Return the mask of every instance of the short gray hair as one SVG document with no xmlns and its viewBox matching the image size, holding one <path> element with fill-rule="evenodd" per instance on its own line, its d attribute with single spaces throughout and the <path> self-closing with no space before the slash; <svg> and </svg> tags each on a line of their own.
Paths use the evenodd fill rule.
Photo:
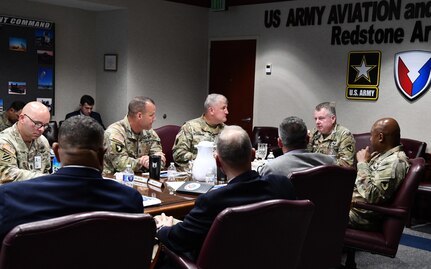
<svg viewBox="0 0 431 269">
<path fill-rule="evenodd" d="M 227 104 L 227 98 L 223 95 L 215 93 L 211 94 L 209 94 L 206 99 L 204 103 L 204 110 L 205 112 L 208 111 L 209 107 L 211 107 L 218 103 L 218 102 L 222 100 L 226 102 Z"/>
<path fill-rule="evenodd" d="M 251 155 L 252 147 L 250 139 L 246 131 L 240 127 L 235 125 L 226 126 L 219 135 L 217 140 L 216 149 L 219 157 L 230 166 L 240 166 L 251 162 Z"/>
<path fill-rule="evenodd" d="M 146 110 L 146 105 L 147 103 L 151 103 L 155 105 L 155 103 L 151 98 L 142 96 L 136 96 L 138 97 L 134 97 L 129 103 L 128 108 L 128 116 L 132 116 L 140 112 L 144 113 Z"/>
<path fill-rule="evenodd" d="M 284 146 L 292 148 L 304 148 L 307 146 L 307 142 L 306 138 L 307 134 L 307 128 L 303 120 L 295 116 L 291 116 L 284 119 L 281 123 L 279 127 L 279 132 L 280 138 Z"/>
<path fill-rule="evenodd" d="M 325 109 L 327 110 L 330 115 L 336 116 L 335 102 L 324 102 L 319 104 L 318 104 L 315 109 L 315 111 L 319 111 L 324 108 Z"/>
</svg>

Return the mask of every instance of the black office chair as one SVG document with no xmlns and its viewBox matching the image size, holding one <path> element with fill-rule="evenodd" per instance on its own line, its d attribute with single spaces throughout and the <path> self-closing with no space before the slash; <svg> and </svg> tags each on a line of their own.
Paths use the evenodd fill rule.
<svg viewBox="0 0 431 269">
<path fill-rule="evenodd" d="M 45 129 L 43 134 L 47 139 L 51 147 L 53 143 L 58 141 L 58 126 L 56 121 L 50 121 L 49 123 L 49 127 Z"/>
</svg>

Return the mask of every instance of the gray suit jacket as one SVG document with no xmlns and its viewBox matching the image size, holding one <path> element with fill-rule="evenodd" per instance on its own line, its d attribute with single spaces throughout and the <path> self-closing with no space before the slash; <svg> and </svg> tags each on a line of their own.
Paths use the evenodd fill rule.
<svg viewBox="0 0 431 269">
<path fill-rule="evenodd" d="M 314 167 L 327 164 L 335 164 L 336 162 L 335 157 L 318 153 L 312 153 L 305 149 L 301 150 L 296 150 L 290 151 L 274 159 L 269 161 L 263 168 L 261 175 L 276 174 L 288 176 L 291 172 L 296 171 L 303 170 Z"/>
</svg>

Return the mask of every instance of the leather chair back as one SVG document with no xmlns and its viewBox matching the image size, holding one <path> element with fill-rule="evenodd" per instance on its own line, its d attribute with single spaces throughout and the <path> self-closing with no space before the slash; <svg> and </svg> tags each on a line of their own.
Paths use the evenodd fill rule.
<svg viewBox="0 0 431 269">
<path fill-rule="evenodd" d="M 424 142 L 412 139 L 405 138 L 401 138 L 401 143 L 403 146 L 404 151 L 409 158 L 412 159 L 421 157 L 423 158 L 425 157 L 425 153 L 427 146 L 428 145 Z"/>
<path fill-rule="evenodd" d="M 53 143 L 58 141 L 58 126 L 56 121 L 50 121 L 49 123 L 49 127 L 46 129 L 45 130 L 43 134 L 47 139 L 51 147 Z"/>
<path fill-rule="evenodd" d="M 424 158 L 427 145 L 425 142 L 407 138 L 401 138 L 400 141 L 403 146 L 403 149 L 407 156 L 411 159 L 422 157 Z M 370 152 L 372 152 L 371 144 L 370 139 L 371 134 L 369 132 L 367 133 L 353 134 L 356 144 L 356 152 L 368 146 L 370 147 Z M 355 159 L 356 161 L 356 157 L 355 155 Z"/>
<path fill-rule="evenodd" d="M 166 167 L 168 167 L 171 161 L 172 163 L 173 161 L 173 153 L 172 148 L 174 144 L 176 136 L 178 133 L 181 127 L 176 125 L 166 125 L 153 130 L 158 134 L 158 135 L 161 140 L 162 148 L 164 155 L 165 153 L 166 161 Z"/>
<path fill-rule="evenodd" d="M 312 219 L 304 246 L 303 252 L 299 268 L 335 268 L 340 264 L 345 230 L 348 224 L 348 219 L 354 184 L 356 177 L 356 170 L 352 168 L 342 167 L 335 165 L 326 165 L 291 173 L 290 178 L 294 186 L 298 199 L 309 199 L 315 204 L 315 212 Z"/>
<path fill-rule="evenodd" d="M 303 244 L 313 212 L 314 206 L 309 200 L 270 200 L 248 205 L 228 208 L 219 213 L 212 225 L 207 235 L 196 263 L 191 261 L 184 257 L 177 256 L 171 251 L 165 249 L 168 255 L 183 268 L 203 268 L 207 269 L 234 268 L 261 268 L 282 269 L 297 268 Z"/>
<path fill-rule="evenodd" d="M 370 136 L 371 136 L 370 132 L 365 133 L 353 134 L 353 136 L 355 140 L 355 144 L 356 152 L 367 147 L 367 146 L 371 147 Z M 370 152 L 372 152 L 372 148 L 370 148 Z"/>
<path fill-rule="evenodd" d="M 38 269 L 56 268 L 69 269 L 75 268 L 86 269 L 102 268 L 106 269 L 131 268 L 149 268 L 154 241 L 156 227 L 154 219 L 148 214 L 119 213 L 98 211 L 99 212 L 80 213 L 19 225 L 9 232 L 4 239 L 0 254 L 0 268 L 7 269 L 27 268 Z"/>
<path fill-rule="evenodd" d="M 387 256 L 395 257 L 403 230 L 413 201 L 414 196 L 419 184 L 420 179 L 422 178 L 425 170 L 425 160 L 422 158 L 410 159 L 411 166 L 406 176 L 399 187 L 392 200 L 389 204 L 383 205 L 371 204 L 355 202 L 353 206 L 377 212 L 384 216 L 383 223 L 381 231 L 369 231 L 359 230 L 352 228 L 347 228 L 344 241 L 346 247 L 363 250 Z"/>
</svg>

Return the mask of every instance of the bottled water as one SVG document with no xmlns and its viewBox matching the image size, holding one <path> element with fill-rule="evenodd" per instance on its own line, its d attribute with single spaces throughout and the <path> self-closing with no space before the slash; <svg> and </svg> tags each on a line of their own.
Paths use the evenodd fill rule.
<svg viewBox="0 0 431 269">
<path fill-rule="evenodd" d="M 175 181 L 175 177 L 177 173 L 177 172 L 174 162 L 171 162 L 167 170 L 168 181 Z"/>
<path fill-rule="evenodd" d="M 133 187 L 134 175 L 134 173 L 132 169 L 130 164 L 128 164 L 127 163 L 126 168 L 123 173 L 123 183 L 128 186 Z"/>
<path fill-rule="evenodd" d="M 55 155 L 54 154 L 52 161 L 52 173 L 54 173 L 61 168 L 61 164 L 57 159 Z"/>
<path fill-rule="evenodd" d="M 276 158 L 275 157 L 272 151 L 271 150 L 267 157 L 268 160 L 272 159 Z"/>
</svg>

